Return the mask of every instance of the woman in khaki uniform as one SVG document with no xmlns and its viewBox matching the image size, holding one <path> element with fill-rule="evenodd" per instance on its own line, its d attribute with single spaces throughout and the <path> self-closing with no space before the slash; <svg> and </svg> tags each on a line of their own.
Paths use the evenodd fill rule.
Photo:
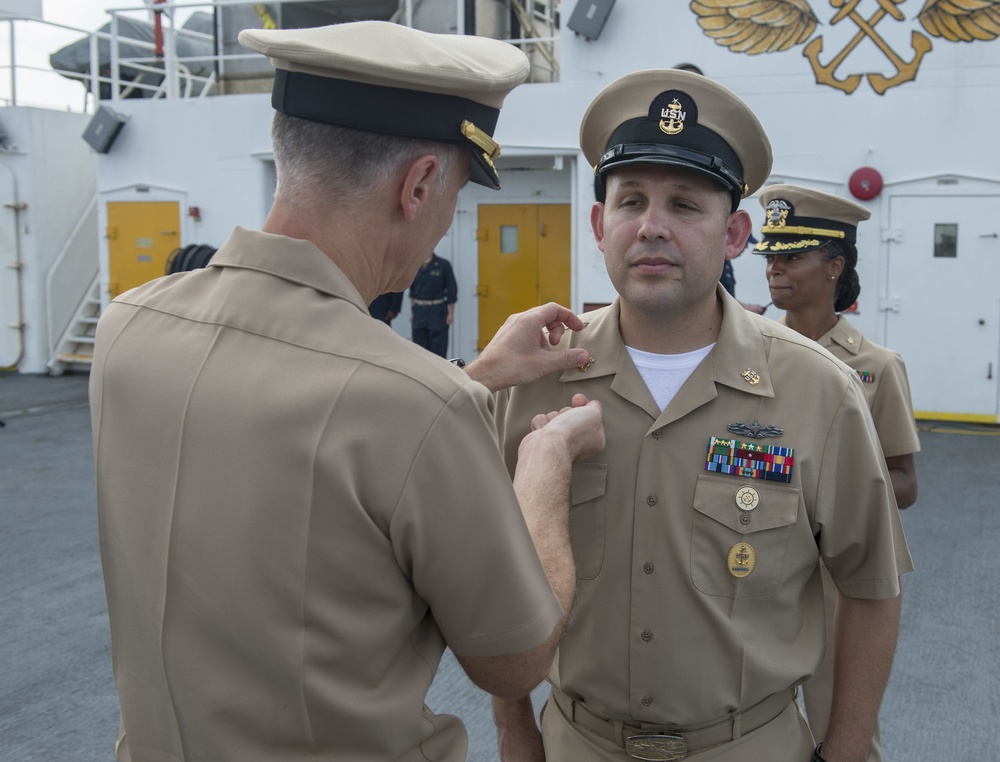
<svg viewBox="0 0 1000 762">
<path fill-rule="evenodd" d="M 899 354 L 867 339 L 840 313 L 854 303 L 861 290 L 857 273 L 856 231 L 858 223 L 871 217 L 869 210 L 853 201 L 811 189 L 788 185 L 769 186 L 759 197 L 766 211 L 764 237 L 754 252 L 767 257 L 766 272 L 773 304 L 786 312 L 782 322 L 803 335 L 814 340 L 856 371 L 865 391 L 889 473 L 898 508 L 904 509 L 916 502 L 917 481 L 913 454 L 921 449 L 915 427 L 905 366 Z M 818 739 L 824 736 L 830 713 L 833 684 L 833 660 L 831 651 L 805 689 L 805 702 L 811 728 Z M 824 568 L 824 589 L 827 605 L 827 637 L 831 639 L 837 590 Z M 882 760 L 877 723 L 868 762 Z"/>
</svg>

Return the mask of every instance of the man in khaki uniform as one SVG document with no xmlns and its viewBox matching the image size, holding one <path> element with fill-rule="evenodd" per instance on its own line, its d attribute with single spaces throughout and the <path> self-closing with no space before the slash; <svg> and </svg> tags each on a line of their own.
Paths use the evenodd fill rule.
<svg viewBox="0 0 1000 762">
<path fill-rule="evenodd" d="M 583 317 L 588 327 L 562 337 L 564 348 L 586 343 L 594 362 L 510 391 L 502 432 L 509 465 L 536 405 L 559 407 L 577 393 L 602 401 L 608 446 L 603 454 L 574 465 L 570 522 L 577 567 L 577 599 L 551 675 L 554 686 L 538 733 L 529 701 L 493 701 L 503 759 L 664 760 L 802 762 L 863 762 L 890 667 L 900 615 L 899 575 L 911 566 L 874 428 L 857 374 L 799 334 L 743 309 L 717 282 L 726 256 L 744 248 L 753 224 L 738 202 L 763 184 L 772 164 L 769 141 L 749 108 L 727 89 L 697 74 L 667 70 L 637 72 L 612 83 L 594 99 L 583 119 L 580 145 L 596 169 L 598 197 L 590 220 L 618 298 L 613 304 Z M 827 737 L 814 740 L 792 695 L 817 667 L 825 649 L 821 557 L 845 597 L 836 634 L 837 694 Z"/>
<path fill-rule="evenodd" d="M 762 238 L 754 252 L 767 259 L 766 271 L 773 304 L 786 312 L 779 322 L 814 340 L 856 371 L 862 383 L 889 473 L 894 496 L 900 509 L 909 508 L 917 498 L 917 482 L 914 455 L 920 448 L 915 425 L 906 370 L 901 356 L 863 336 L 841 313 L 855 303 L 861 288 L 856 268 L 858 257 L 856 242 L 858 224 L 870 217 L 869 209 L 853 201 L 813 189 L 785 184 L 769 185 L 758 198 L 765 211 Z M 810 727 L 815 736 L 824 737 L 831 710 L 834 672 L 833 650 L 828 649 L 822 664 L 804 688 L 804 702 Z M 824 569 L 823 580 L 827 611 L 827 639 L 832 641 L 834 614 L 838 597 L 836 587 Z M 879 728 L 877 722 L 868 759 L 872 762 L 882 761 Z"/>
<path fill-rule="evenodd" d="M 575 590 L 567 520 L 571 462 L 603 447 L 599 404 L 578 399 L 572 410 L 541 416 L 521 444 L 521 459 L 513 485 L 499 454 L 489 390 L 581 363 L 586 351 L 545 351 L 542 332 L 557 341 L 563 327 L 583 326 L 569 311 L 552 305 L 516 316 L 470 369 L 489 389 L 370 318 L 366 306 L 381 292 L 403 290 L 450 224 L 459 190 L 469 179 L 497 187 L 492 134 L 504 95 L 527 75 L 527 59 L 512 46 L 481 38 L 427 34 L 377 21 L 315 29 L 242 32 L 241 43 L 270 57 L 276 66 L 274 138 L 278 185 L 263 232 L 237 229 L 204 270 L 159 279 L 122 295 L 106 311 L 99 326 L 91 386 L 101 548 L 122 717 L 118 760 L 380 760 L 464 761 L 468 739 L 457 718 L 435 715 L 422 704 L 444 649 L 449 645 L 476 684 L 499 695 L 518 696 L 544 678 Z"/>
</svg>

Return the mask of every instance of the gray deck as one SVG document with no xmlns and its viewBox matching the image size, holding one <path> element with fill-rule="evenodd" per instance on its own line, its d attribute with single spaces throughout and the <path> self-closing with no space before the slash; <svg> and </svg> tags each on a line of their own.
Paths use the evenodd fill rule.
<svg viewBox="0 0 1000 762">
<path fill-rule="evenodd" d="M 119 708 L 111 671 L 106 609 L 98 554 L 86 375 L 69 375 L 57 378 L 0 374 L 0 473 L 0 762 L 83 762 L 112 760 Z M 926 424 L 921 434 L 923 450 L 917 457 L 921 499 L 903 517 L 917 572 L 904 578 L 904 618 L 894 669 L 881 714 L 886 762 L 1000 760 L 1000 604 L 1000 428 L 952 424 Z M 495 760 L 493 727 L 488 699 L 466 680 L 452 659 L 446 658 L 427 703 L 437 711 L 460 715 L 470 731 L 470 760 Z"/>
</svg>

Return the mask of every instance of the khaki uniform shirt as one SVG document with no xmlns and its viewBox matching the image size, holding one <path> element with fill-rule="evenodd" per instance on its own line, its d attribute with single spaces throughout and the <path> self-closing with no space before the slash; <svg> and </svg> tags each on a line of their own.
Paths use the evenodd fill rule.
<svg viewBox="0 0 1000 762">
<path fill-rule="evenodd" d="M 624 347 L 618 328 L 619 302 L 583 317 L 590 325 L 581 333 L 567 334 L 562 344 L 586 347 L 596 360 L 586 372 L 573 369 L 512 390 L 505 405 L 504 447 L 509 467 L 533 412 L 567 405 L 575 392 L 603 402 L 607 447 L 601 455 L 575 466 L 572 487 L 571 531 L 579 585 L 569 627 L 561 643 L 553 682 L 602 717 L 690 728 L 719 720 L 807 679 L 822 659 L 825 637 L 819 560 L 822 555 L 842 593 L 853 598 L 891 598 L 899 594 L 898 575 L 912 568 L 883 458 L 857 375 L 814 343 L 768 319 L 747 312 L 719 286 L 725 314 L 717 343 L 661 413 Z M 706 470 L 710 438 L 795 449 L 788 483 Z M 761 438 L 731 432 L 730 424 L 749 428 L 780 427 L 780 436 Z M 757 503 L 750 511 L 741 509 L 750 494 Z"/>
<path fill-rule="evenodd" d="M 839 316 L 837 324 L 817 342 L 856 371 L 861 379 L 884 454 L 889 457 L 914 453 L 920 450 L 905 365 L 900 355 L 896 352 L 876 344 L 864 336 L 843 316 Z"/>
<path fill-rule="evenodd" d="M 422 705 L 446 644 L 460 655 L 494 655 L 526 651 L 547 639 L 562 613 L 540 566 L 498 449 L 491 397 L 486 389 L 369 316 L 365 303 L 343 273 L 309 242 L 237 229 L 206 269 L 159 279 L 118 297 L 100 321 L 91 385 L 101 547 L 125 737 L 118 759 L 197 760 L 465 760 L 467 737 L 457 718 L 434 715 Z"/>
</svg>

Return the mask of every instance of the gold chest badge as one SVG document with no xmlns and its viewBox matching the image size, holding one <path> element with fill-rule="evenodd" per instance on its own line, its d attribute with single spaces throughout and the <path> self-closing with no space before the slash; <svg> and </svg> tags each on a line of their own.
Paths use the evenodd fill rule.
<svg viewBox="0 0 1000 762">
<path fill-rule="evenodd" d="M 732 546 L 729 552 L 727 561 L 730 574 L 737 578 L 743 578 L 749 575 L 754 570 L 756 563 L 756 554 L 754 548 L 748 542 L 742 541 Z"/>
</svg>

